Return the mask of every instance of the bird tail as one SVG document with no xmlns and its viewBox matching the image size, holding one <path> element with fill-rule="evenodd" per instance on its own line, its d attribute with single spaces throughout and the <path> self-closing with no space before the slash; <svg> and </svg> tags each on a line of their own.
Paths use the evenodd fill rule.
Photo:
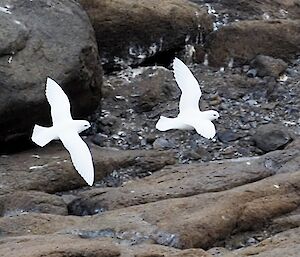
<svg viewBox="0 0 300 257">
<path fill-rule="evenodd" d="M 56 137 L 52 132 L 52 128 L 43 127 L 38 125 L 35 125 L 33 131 L 32 136 L 31 138 L 33 142 L 42 147 L 49 143 L 52 140 L 56 138 Z"/>
<path fill-rule="evenodd" d="M 160 118 L 157 123 L 156 126 L 157 129 L 161 131 L 164 131 L 172 129 L 177 129 L 178 127 L 178 122 L 176 118 L 169 118 L 162 116 L 160 116 Z"/>
</svg>

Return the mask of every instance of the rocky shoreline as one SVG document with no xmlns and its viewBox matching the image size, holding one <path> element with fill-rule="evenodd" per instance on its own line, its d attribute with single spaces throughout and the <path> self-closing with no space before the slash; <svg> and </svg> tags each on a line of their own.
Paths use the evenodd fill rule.
<svg viewBox="0 0 300 257">
<path fill-rule="evenodd" d="M 300 4 L 296 1 L 226 1 L 151 0 L 147 1 L 119 0 L 110 1 L 92 0 L 27 1 L 5 0 L 0 5 L 0 67 L 0 255 L 21 257 L 64 256 L 178 257 L 241 256 L 298 256 L 300 248 L 300 143 L 299 139 L 300 131 Z M 74 169 L 68 154 L 58 141 L 43 148 L 34 147 L 28 140 L 34 123 L 49 124 L 49 108 L 44 97 L 44 79 L 47 75 L 57 79 L 71 99 L 72 111 L 75 118 L 89 117 L 93 127 L 83 135 L 93 154 L 96 181 L 93 187 L 88 187 Z M 160 132 L 154 128 L 160 115 L 171 116 L 177 115 L 180 92 L 174 80 L 170 65 L 175 55 L 187 63 L 198 80 L 203 93 L 200 103 L 201 110 L 216 109 L 222 117 L 216 122 L 217 134 L 213 140 L 204 139 L 194 131 L 174 131 Z"/>
</svg>

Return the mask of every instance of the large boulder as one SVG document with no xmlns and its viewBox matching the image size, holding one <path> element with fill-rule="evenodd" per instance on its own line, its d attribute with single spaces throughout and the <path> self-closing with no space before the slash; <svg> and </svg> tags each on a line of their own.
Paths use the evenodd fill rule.
<svg viewBox="0 0 300 257">
<path fill-rule="evenodd" d="M 186 43 L 199 41 L 212 30 L 212 20 L 205 8 L 202 8 L 185 0 L 168 0 L 164 1 L 154 0 L 143 1 L 127 0 L 81 0 L 79 1 L 90 17 L 95 30 L 97 40 L 104 67 L 108 69 L 129 65 L 135 65 L 141 63 L 147 58 L 153 56 L 158 53 L 170 51 L 175 51 L 184 47 Z"/>
<path fill-rule="evenodd" d="M 94 36 L 94 32 L 87 15 L 76 2 L 69 0 L 50 1 L 44 0 L 27 1 L 9 0 L 2 0 L 1 4 L 0 17 L 0 146 L 12 139 L 23 137 L 28 138 L 34 123 L 49 124 L 49 106 L 45 97 L 45 83 L 47 75 L 59 83 L 67 94 L 71 102 L 72 112 L 75 118 L 83 117 L 92 112 L 98 105 L 100 98 L 100 89 L 102 82 L 102 69 L 99 61 L 97 47 Z"/>
<path fill-rule="evenodd" d="M 300 51 L 300 20 L 249 20 L 247 21 L 242 21 L 234 22 L 210 34 L 206 43 L 206 49 L 208 53 L 208 60 L 210 65 L 217 66 L 228 65 L 229 62 L 247 63 L 260 54 L 267 55 L 287 61 L 296 56 Z"/>
<path fill-rule="evenodd" d="M 216 17 L 219 22 L 226 23 L 227 21 L 231 22 L 235 20 L 244 20 L 277 19 L 298 19 L 300 16 L 300 6 L 298 0 L 257 0 L 253 1 L 237 0 L 234 1 L 230 0 L 211 0 L 206 4 L 208 7 Z M 190 0 L 196 3 L 203 4 L 203 0 Z"/>
</svg>

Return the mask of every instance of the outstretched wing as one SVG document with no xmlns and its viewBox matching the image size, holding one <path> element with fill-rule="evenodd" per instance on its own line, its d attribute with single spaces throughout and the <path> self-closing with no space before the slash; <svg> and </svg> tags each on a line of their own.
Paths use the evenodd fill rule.
<svg viewBox="0 0 300 257">
<path fill-rule="evenodd" d="M 180 99 L 179 108 L 180 113 L 182 114 L 186 113 L 190 113 L 190 110 L 199 110 L 199 102 L 201 95 L 201 91 L 198 82 L 187 66 L 180 60 L 177 58 L 175 58 L 173 63 L 174 75 L 176 81 L 178 85 L 182 92 Z"/>
<path fill-rule="evenodd" d="M 47 79 L 46 86 L 46 96 L 49 103 L 51 107 L 51 113 L 53 124 L 57 123 L 58 122 L 72 119 L 72 117 L 70 111 L 70 104 L 69 100 L 67 96 L 62 89 L 55 81 L 48 77 Z"/>
<path fill-rule="evenodd" d="M 90 151 L 87 145 L 77 133 L 72 131 L 68 131 L 64 133 L 60 133 L 60 138 L 62 142 L 65 147 L 69 152 L 71 156 L 72 161 L 75 168 L 85 181 L 86 181 L 88 185 L 92 186 L 94 181 L 94 170 L 92 158 Z"/>
<path fill-rule="evenodd" d="M 204 137 L 208 139 L 212 139 L 215 136 L 216 132 L 215 125 L 209 120 L 196 120 L 194 119 L 190 124 L 192 123 L 193 127 L 196 129 L 197 133 Z"/>
</svg>

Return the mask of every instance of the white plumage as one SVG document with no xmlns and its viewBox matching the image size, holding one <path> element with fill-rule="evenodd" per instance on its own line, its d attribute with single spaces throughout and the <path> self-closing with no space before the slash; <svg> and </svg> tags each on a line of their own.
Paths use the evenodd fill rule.
<svg viewBox="0 0 300 257">
<path fill-rule="evenodd" d="M 94 179 L 94 170 L 92 158 L 89 148 L 79 135 L 79 133 L 89 128 L 90 126 L 89 122 L 85 120 L 73 120 L 70 111 L 70 103 L 68 98 L 60 86 L 55 81 L 50 78 L 47 78 L 46 89 L 46 97 L 51 107 L 51 113 L 53 125 L 52 127 L 44 127 L 37 125 L 34 126 L 32 137 L 32 141 L 42 147 L 44 146 L 52 140 L 60 139 L 65 147 L 70 153 L 73 164 L 75 168 L 86 182 L 91 186 L 92 186 Z"/>
<path fill-rule="evenodd" d="M 178 129 L 187 130 L 196 129 L 197 133 L 201 135 L 206 138 L 210 139 L 214 137 L 216 133 L 215 127 L 212 121 L 218 118 L 219 116 L 218 112 L 213 110 L 205 111 L 200 111 L 199 106 L 199 101 L 202 94 L 198 82 L 189 69 L 182 61 L 177 58 L 175 58 L 173 63 L 174 75 L 176 81 L 182 93 L 180 98 L 179 107 L 179 115 L 175 118 L 169 118 L 161 116 L 156 125 L 156 128 L 161 131 L 164 131 L 172 129 Z"/>
</svg>

